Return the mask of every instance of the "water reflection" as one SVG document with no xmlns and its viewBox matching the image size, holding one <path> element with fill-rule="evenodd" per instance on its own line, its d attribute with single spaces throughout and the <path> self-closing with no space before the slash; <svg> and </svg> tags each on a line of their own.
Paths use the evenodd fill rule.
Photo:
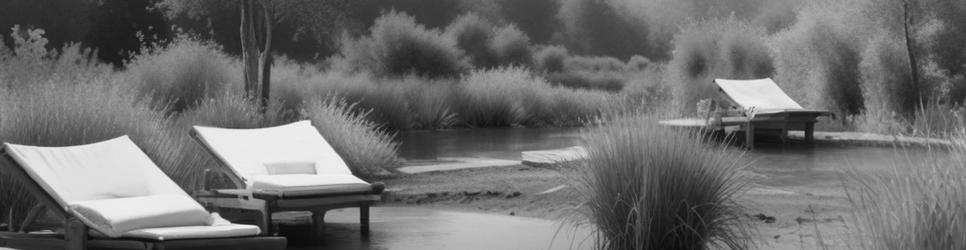
<svg viewBox="0 0 966 250">
<path fill-rule="evenodd" d="M 408 131 L 398 134 L 396 140 L 401 142 L 400 156 L 408 160 L 433 160 L 443 157 L 478 157 L 514 160 L 520 160 L 520 151 L 555 149 L 568 147 L 580 144 L 579 132 L 581 128 L 488 128 L 484 129 L 465 129 L 438 131 Z"/>
</svg>

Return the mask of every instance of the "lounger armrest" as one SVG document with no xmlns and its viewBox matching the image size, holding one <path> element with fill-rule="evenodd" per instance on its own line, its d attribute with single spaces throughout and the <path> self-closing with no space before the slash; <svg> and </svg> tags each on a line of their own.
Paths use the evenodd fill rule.
<svg viewBox="0 0 966 250">
<path fill-rule="evenodd" d="M 370 190 L 353 192 L 337 193 L 324 193 L 309 195 L 296 195 L 293 197 L 305 198 L 314 198 L 331 197 L 351 195 L 368 195 L 372 194 L 379 195 L 385 190 L 385 184 L 381 182 L 370 183 Z M 286 195 L 285 191 L 267 190 L 253 190 L 251 193 L 251 197 L 269 201 L 290 198 L 294 198 L 290 195 Z M 220 192 L 225 190 L 217 190 Z"/>
<path fill-rule="evenodd" d="M 242 189 L 217 189 L 215 190 L 203 190 L 194 192 L 193 195 L 194 197 L 215 198 L 249 198 L 253 197 L 253 192 L 248 190 Z"/>
<path fill-rule="evenodd" d="M 371 183 L 372 190 L 372 194 L 381 194 L 385 189 L 385 184 L 382 182 L 375 182 Z"/>
</svg>

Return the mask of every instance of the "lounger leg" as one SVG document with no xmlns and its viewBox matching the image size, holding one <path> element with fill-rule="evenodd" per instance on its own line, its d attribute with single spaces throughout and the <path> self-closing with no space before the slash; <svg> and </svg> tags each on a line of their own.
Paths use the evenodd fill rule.
<svg viewBox="0 0 966 250">
<path fill-rule="evenodd" d="M 266 207 L 258 211 L 258 217 L 257 222 L 262 231 L 263 235 L 274 235 L 276 232 L 273 225 L 272 218 L 272 212 L 269 202 L 266 202 Z"/>
<path fill-rule="evenodd" d="M 38 204 L 31 208 L 24 220 L 21 223 L 20 227 L 19 232 L 25 232 L 27 229 L 40 214 L 40 213 L 45 212 L 46 207 L 42 204 Z"/>
<path fill-rule="evenodd" d="M 814 141 L 814 122 L 807 122 L 805 125 L 805 141 L 808 143 L 813 143 Z"/>
<path fill-rule="evenodd" d="M 360 206 L 360 230 L 363 235 L 369 235 L 369 218 L 370 206 L 367 204 Z"/>
<path fill-rule="evenodd" d="M 325 226 L 324 223 L 324 216 L 325 218 L 326 211 L 319 210 L 317 211 L 313 211 L 312 218 L 313 228 L 315 236 L 319 237 L 323 235 Z"/>
<path fill-rule="evenodd" d="M 82 250 L 86 249 L 88 236 L 88 228 L 79 220 L 75 218 L 70 218 L 72 219 L 68 219 L 65 232 L 66 244 L 67 244 L 66 249 L 71 250 Z"/>
</svg>

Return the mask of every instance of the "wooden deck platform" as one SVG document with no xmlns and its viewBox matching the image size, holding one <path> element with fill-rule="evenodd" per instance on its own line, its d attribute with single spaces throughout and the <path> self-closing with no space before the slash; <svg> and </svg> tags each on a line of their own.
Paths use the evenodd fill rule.
<svg viewBox="0 0 966 250">
<path fill-rule="evenodd" d="M 768 131 L 778 131 L 782 141 L 788 140 L 788 131 L 804 131 L 805 136 L 805 141 L 809 143 L 813 142 L 814 136 L 814 123 L 818 121 L 816 113 L 802 112 L 788 112 L 782 113 L 760 115 L 753 118 L 743 117 L 744 116 L 722 117 L 718 124 L 712 124 L 704 119 L 698 118 L 685 118 L 665 120 L 658 121 L 659 123 L 666 126 L 693 129 L 699 129 L 722 130 L 726 127 L 736 126 L 745 131 L 745 135 L 746 146 L 750 149 L 754 149 L 754 137 L 757 132 Z"/>
</svg>

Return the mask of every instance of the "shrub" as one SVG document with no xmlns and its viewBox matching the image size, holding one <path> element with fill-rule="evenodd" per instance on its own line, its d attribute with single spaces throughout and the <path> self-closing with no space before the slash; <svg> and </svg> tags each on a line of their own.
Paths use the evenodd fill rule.
<svg viewBox="0 0 966 250">
<path fill-rule="evenodd" d="M 822 103 L 826 107 L 835 111 L 842 116 L 860 114 L 864 108 L 864 98 L 861 92 L 859 70 L 858 68 L 860 57 L 854 46 L 830 27 L 821 23 L 812 27 L 807 33 L 812 49 L 817 55 L 820 68 L 815 70 L 820 74 L 817 78 L 819 97 L 814 103 Z"/>
<path fill-rule="evenodd" d="M 537 100 L 527 100 L 519 98 L 524 93 L 520 91 L 534 84 L 535 78 L 524 70 L 517 68 L 499 68 L 491 70 L 476 70 L 463 78 L 456 91 L 460 116 L 468 125 L 481 127 L 518 125 L 527 118 L 528 114 L 523 102 Z"/>
<path fill-rule="evenodd" d="M 742 210 L 735 200 L 748 182 L 739 177 L 739 171 L 745 164 L 740 153 L 728 150 L 726 146 L 710 146 L 697 134 L 681 134 L 660 126 L 655 118 L 641 115 L 628 115 L 610 119 L 604 125 L 591 129 L 583 134 L 588 154 L 587 166 L 580 174 L 580 188 L 584 201 L 581 211 L 595 227 L 599 249 L 708 249 L 714 244 L 741 250 L 748 242 L 746 227 L 740 220 Z"/>
<path fill-rule="evenodd" d="M 404 79 L 404 86 L 405 96 L 412 115 L 412 128 L 417 129 L 435 129 L 452 127 L 459 122 L 459 118 L 453 106 L 454 82 L 448 80 L 442 81 L 435 81 L 411 77 Z"/>
<path fill-rule="evenodd" d="M 600 0 L 567 0 L 559 2 L 557 19 L 563 25 L 561 35 L 567 46 L 578 54 L 589 55 L 600 55 L 624 58 L 628 56 L 637 54 L 654 55 L 661 52 L 652 50 L 649 38 L 650 26 L 636 19 L 629 17 L 616 8 L 621 6 L 619 2 Z"/>
<path fill-rule="evenodd" d="M 229 83 L 241 83 L 241 67 L 237 67 L 236 62 L 223 53 L 213 45 L 191 40 L 180 40 L 159 50 L 138 56 L 129 64 L 125 75 L 136 87 L 138 91 L 138 96 L 151 98 L 155 100 L 155 104 L 166 111 L 176 113 L 184 111 L 196 105 L 202 100 L 225 91 Z"/>
<path fill-rule="evenodd" d="M 366 179 L 384 175 L 389 171 L 394 171 L 398 168 L 400 163 L 397 157 L 398 144 L 392 140 L 393 135 L 378 130 L 378 125 L 366 119 L 367 113 L 354 111 L 353 104 L 349 104 L 343 99 L 333 98 L 323 99 L 319 98 L 308 102 L 303 115 L 312 121 L 319 131 L 346 162 L 354 174 Z"/>
<path fill-rule="evenodd" d="M 465 52 L 474 66 L 479 67 L 488 68 L 497 66 L 499 62 L 498 56 L 494 53 L 489 44 L 494 34 L 495 26 L 491 23 L 481 18 L 476 13 L 469 13 L 460 16 L 449 25 L 446 29 L 446 34 L 455 41 L 457 46 Z"/>
<path fill-rule="evenodd" d="M 615 92 L 621 91 L 624 87 L 625 80 L 623 74 L 616 72 L 603 72 L 577 71 L 570 71 L 568 72 L 547 74 L 547 79 L 554 85 L 577 89 L 590 89 L 603 90 Z"/>
<path fill-rule="evenodd" d="M 960 237 L 966 230 L 966 212 L 961 208 L 966 207 L 966 198 L 962 194 L 966 189 L 966 161 L 966 147 L 962 127 L 959 127 L 959 134 L 950 139 L 958 144 L 950 150 L 935 148 L 931 148 L 923 152 L 914 152 L 910 149 L 896 149 L 897 159 L 890 170 L 882 173 L 866 173 L 853 169 L 847 172 L 849 198 L 855 210 L 855 217 L 850 228 L 856 228 L 858 247 L 865 249 L 959 249 L 966 248 L 966 239 Z"/>
<path fill-rule="evenodd" d="M 895 114 L 896 118 L 908 120 L 912 118 L 921 100 L 920 88 L 914 85 L 909 74 L 909 66 L 904 47 L 895 41 L 882 38 L 872 40 L 863 53 L 859 67 L 861 76 L 861 91 L 865 101 L 866 113 L 872 113 Z"/>
<path fill-rule="evenodd" d="M 547 72 L 560 72 L 565 70 L 565 60 L 570 57 L 568 50 L 564 47 L 555 45 L 546 46 L 538 50 L 535 54 L 535 65 L 537 69 Z"/>
<path fill-rule="evenodd" d="M 392 11 L 378 18 L 370 29 L 370 36 L 361 38 L 353 42 L 344 42 L 341 52 L 347 68 L 354 70 L 367 70 L 381 76 L 402 76 L 412 74 L 428 77 L 450 77 L 458 75 L 468 68 L 454 42 L 442 35 L 439 31 L 426 28 L 422 25 L 416 23 L 413 17 L 403 13 Z"/>
<path fill-rule="evenodd" d="M 519 30 L 516 26 L 511 24 L 496 30 L 489 44 L 489 47 L 497 57 L 500 65 L 509 66 L 529 66 L 533 64 L 533 56 L 530 47 L 530 39 L 526 34 Z"/>
<path fill-rule="evenodd" d="M 462 79 L 454 90 L 455 104 L 458 115 L 466 125 L 477 127 L 524 126 L 539 126 L 554 125 L 558 126 L 579 125 L 581 121 L 597 116 L 602 109 L 609 108 L 614 94 L 590 90 L 577 90 L 552 86 L 542 78 L 534 75 L 525 69 L 517 67 L 506 67 L 487 70 L 477 70 Z"/>
<path fill-rule="evenodd" d="M 774 70 L 772 59 L 764 43 L 764 30 L 746 23 L 737 20 L 733 17 L 726 20 L 714 20 L 692 24 L 676 35 L 674 39 L 674 49 L 666 70 L 668 82 L 672 84 L 672 91 L 675 101 L 676 109 L 687 114 L 693 114 L 694 106 L 699 100 L 718 96 L 712 80 L 716 78 L 737 79 L 753 79 L 770 77 Z"/>
<path fill-rule="evenodd" d="M 86 49 L 75 43 L 68 43 L 58 51 L 54 49 L 46 50 L 47 39 L 43 37 L 44 29 L 29 29 L 25 30 L 16 25 L 11 35 L 14 39 L 13 53 L 4 46 L 0 51 L 0 86 L 15 87 L 21 87 L 38 82 L 57 81 L 71 81 L 75 80 L 86 81 L 93 78 L 107 78 L 113 71 L 112 67 L 101 63 L 94 58 L 94 51 Z"/>
</svg>

